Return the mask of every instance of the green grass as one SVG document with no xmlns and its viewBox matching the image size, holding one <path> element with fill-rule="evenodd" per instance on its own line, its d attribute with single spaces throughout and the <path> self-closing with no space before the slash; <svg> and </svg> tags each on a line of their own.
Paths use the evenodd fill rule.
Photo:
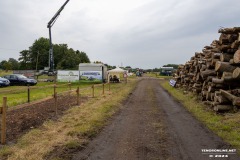
<svg viewBox="0 0 240 160">
<path fill-rule="evenodd" d="M 14 72 L 12 71 L 8 71 L 0 70 L 0 77 L 4 76 L 5 75 L 12 74 Z"/>
<path fill-rule="evenodd" d="M 154 73 L 153 72 L 145 74 L 149 77 L 158 78 L 165 79 L 169 79 L 173 77 L 171 76 L 163 76 L 158 73 Z"/>
<path fill-rule="evenodd" d="M 227 142 L 233 146 L 233 148 L 237 149 L 237 150 L 240 155 L 240 112 L 236 113 L 227 113 L 223 115 L 217 114 L 206 106 L 201 103 L 197 100 L 196 96 L 190 93 L 186 94 L 183 94 L 183 90 L 174 88 L 167 83 L 169 82 L 164 81 L 160 83 L 165 89 L 185 106 L 187 110 L 189 110 L 198 120 L 202 122 L 211 130 L 219 136 L 226 142 Z"/>
<path fill-rule="evenodd" d="M 7 103 L 9 107 L 15 106 L 20 104 L 27 103 L 28 99 L 28 87 L 26 86 L 8 86 L 10 87 L 6 87 L 0 88 L 0 104 L 2 104 L 2 100 L 6 95 L 7 99 Z M 46 98 L 52 96 L 54 92 L 54 83 L 52 82 L 40 82 L 35 86 L 30 86 L 30 102 Z M 95 93 L 98 95 L 102 93 L 100 90 L 102 90 L 102 84 L 96 84 L 93 82 L 77 82 L 75 83 L 71 83 L 71 90 L 75 90 L 76 90 L 78 86 L 80 89 L 80 94 L 87 96 L 88 95 L 92 95 L 92 91 L 91 87 L 94 83 L 96 87 Z M 56 91 L 58 94 L 66 91 L 69 91 L 70 89 L 69 83 L 56 83 L 57 89 L 56 87 Z"/>
</svg>

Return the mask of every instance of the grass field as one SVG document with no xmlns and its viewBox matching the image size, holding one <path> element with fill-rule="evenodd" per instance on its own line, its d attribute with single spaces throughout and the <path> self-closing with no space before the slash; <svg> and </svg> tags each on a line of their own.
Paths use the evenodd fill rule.
<svg viewBox="0 0 240 160">
<path fill-rule="evenodd" d="M 7 97 L 8 101 L 7 100 L 9 108 L 10 107 L 25 103 L 29 102 L 28 101 L 28 86 L 11 86 L 7 87 L 4 87 L 0 88 L 0 105 L 2 102 L 3 97 Z M 30 86 L 30 101 L 33 101 L 49 97 L 53 95 L 54 91 L 54 83 L 52 82 L 40 82 L 35 86 Z M 69 83 L 56 83 L 57 89 L 56 87 L 56 92 L 59 93 L 66 91 L 77 89 L 77 87 L 80 87 L 80 93 L 82 89 L 82 91 L 85 91 L 81 94 L 90 94 L 91 87 L 93 84 L 98 85 L 100 85 L 93 82 L 82 82 L 78 83 L 70 83 L 71 87 L 70 88 Z M 88 92 L 86 91 L 89 90 Z"/>
<path fill-rule="evenodd" d="M 183 90 L 174 88 L 173 87 L 169 85 L 167 81 L 162 81 L 161 85 L 172 95 L 184 105 L 198 120 L 202 122 L 211 130 L 219 136 L 226 142 L 230 143 L 238 152 L 239 155 L 240 153 L 240 112 L 236 113 L 217 114 L 213 111 L 209 109 L 207 109 L 209 108 L 198 101 L 197 102 L 196 96 L 190 93 L 186 94 L 183 94 Z"/>
<path fill-rule="evenodd" d="M 149 73 L 145 74 L 149 77 L 158 78 L 169 79 L 173 77 L 171 76 L 163 76 L 158 73 L 150 72 L 152 73 Z"/>
<path fill-rule="evenodd" d="M 4 76 L 5 75 L 12 74 L 14 72 L 12 71 L 6 71 L 0 70 L 0 77 Z"/>
<path fill-rule="evenodd" d="M 73 150 L 77 148 L 82 148 L 91 138 L 95 136 L 106 123 L 109 118 L 121 108 L 121 104 L 128 96 L 134 88 L 136 84 L 137 80 L 135 79 L 129 79 L 128 84 L 122 83 L 117 83 L 111 84 L 110 93 L 107 88 L 104 96 L 102 93 L 102 85 L 96 86 L 96 93 L 95 98 L 91 98 L 85 103 L 80 106 L 74 107 L 66 112 L 65 116 L 63 116 L 60 120 L 56 121 L 48 121 L 43 124 L 43 126 L 37 129 L 33 129 L 28 133 L 18 140 L 17 144 L 2 147 L 0 150 L 0 159 L 17 160 L 36 159 L 40 160 L 45 159 L 54 159 L 58 160 L 63 159 L 58 157 L 58 155 L 51 157 L 52 153 L 57 150 L 57 153 L 60 154 L 69 150 Z M 91 84 L 86 84 L 86 86 Z"/>
</svg>

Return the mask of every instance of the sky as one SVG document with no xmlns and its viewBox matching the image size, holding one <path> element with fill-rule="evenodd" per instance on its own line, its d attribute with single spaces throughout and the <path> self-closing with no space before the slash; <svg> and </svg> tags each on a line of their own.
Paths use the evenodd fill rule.
<svg viewBox="0 0 240 160">
<path fill-rule="evenodd" d="M 84 51 L 89 57 L 92 62 L 99 61 L 115 66 L 128 66 L 141 68 L 145 69 L 158 68 L 166 64 L 183 64 L 193 56 L 195 52 L 200 52 L 204 46 L 210 45 L 212 41 L 219 38 L 218 29 L 222 27 L 239 27 L 240 2 L 236 0 L 155 0 L 70 0 L 52 28 L 52 39 L 54 44 L 68 44 L 68 47 L 77 50 Z M 23 0 L 19 1 L 13 0 L 0 0 L 0 60 L 7 60 L 10 58 L 18 59 L 20 51 L 27 49 L 40 37 L 49 38 L 47 24 L 60 7 L 64 4 L 65 0 Z"/>
</svg>

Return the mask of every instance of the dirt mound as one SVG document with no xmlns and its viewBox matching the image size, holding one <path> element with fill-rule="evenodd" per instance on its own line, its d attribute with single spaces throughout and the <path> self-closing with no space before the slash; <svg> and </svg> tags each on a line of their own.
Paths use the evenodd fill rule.
<svg viewBox="0 0 240 160">
<path fill-rule="evenodd" d="M 56 120 L 64 114 L 64 111 L 68 110 L 71 106 L 77 105 L 77 100 L 76 96 L 70 95 L 62 95 L 58 97 L 58 108 L 57 115 L 56 117 L 54 103 L 54 98 L 50 99 L 37 103 L 26 105 L 25 103 L 24 107 L 19 106 L 17 109 L 11 110 L 7 112 L 7 141 L 13 141 L 15 140 L 28 131 L 33 128 L 36 128 L 41 125 L 47 120 Z M 84 101 L 88 98 L 84 97 L 82 97 L 81 101 Z"/>
</svg>

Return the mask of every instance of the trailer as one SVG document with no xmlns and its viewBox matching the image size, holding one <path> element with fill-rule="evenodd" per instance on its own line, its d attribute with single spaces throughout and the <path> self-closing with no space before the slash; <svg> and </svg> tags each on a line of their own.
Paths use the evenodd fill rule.
<svg viewBox="0 0 240 160">
<path fill-rule="evenodd" d="M 107 78 L 107 66 L 106 66 L 103 64 L 87 63 L 80 63 L 79 66 L 80 80 L 87 81 L 99 81 L 106 82 Z"/>
<path fill-rule="evenodd" d="M 174 68 L 172 67 L 161 67 L 160 70 L 160 75 L 171 76 L 174 70 Z"/>
</svg>

